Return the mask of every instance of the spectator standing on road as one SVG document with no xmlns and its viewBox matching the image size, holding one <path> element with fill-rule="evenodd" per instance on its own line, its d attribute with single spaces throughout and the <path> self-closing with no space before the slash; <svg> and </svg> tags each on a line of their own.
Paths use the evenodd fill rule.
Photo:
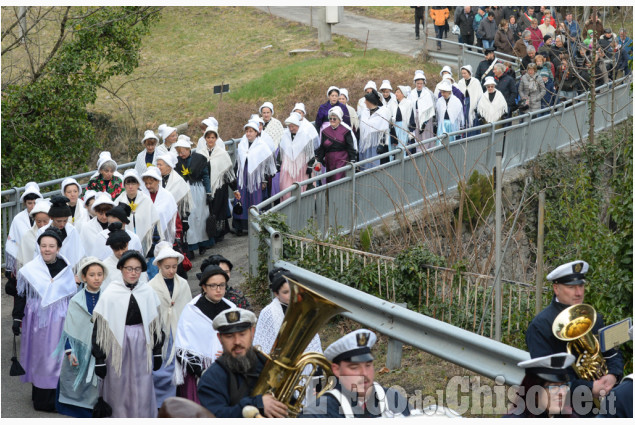
<svg viewBox="0 0 635 425">
<path fill-rule="evenodd" d="M 546 93 L 545 85 L 541 77 L 536 72 L 537 68 L 536 64 L 532 63 L 528 65 L 527 71 L 521 78 L 518 91 L 521 99 L 527 99 L 529 104 L 529 109 L 525 112 L 533 112 L 539 110 L 541 107 L 541 102 Z"/>
<path fill-rule="evenodd" d="M 518 25 L 519 23 L 519 30 L 523 31 L 531 27 L 532 20 L 536 18 L 535 7 L 533 6 L 528 6 L 526 12 L 520 14 L 519 20 Z"/>
<path fill-rule="evenodd" d="M 513 38 L 513 42 L 516 43 L 520 38 L 521 40 L 521 32 L 520 32 L 516 17 L 512 15 L 510 17 L 508 21 L 509 26 L 509 30 L 512 32 Z"/>
<path fill-rule="evenodd" d="M 502 9 L 503 16 L 502 17 L 508 21 L 509 23 L 512 16 L 517 21 L 521 12 L 521 8 L 518 6 L 504 6 Z"/>
<path fill-rule="evenodd" d="M 521 73 L 522 73 L 526 72 L 527 66 L 531 63 L 535 61 L 536 54 L 536 50 L 533 46 L 529 46 L 527 49 L 527 54 L 526 56 L 522 58 L 520 69 Z"/>
<path fill-rule="evenodd" d="M 572 39 L 577 39 L 577 38 L 580 34 L 580 27 L 577 21 L 574 21 L 572 11 L 571 13 L 570 11 L 566 13 L 565 18 L 565 25 L 568 32 L 568 36 Z"/>
<path fill-rule="evenodd" d="M 550 77 L 549 73 L 546 69 L 542 69 L 539 74 L 542 79 L 545 86 L 546 93 L 541 101 L 541 108 L 544 108 L 552 106 L 555 104 L 556 96 L 556 91 L 554 83 L 554 80 Z"/>
<path fill-rule="evenodd" d="M 484 50 L 494 46 L 494 41 L 496 34 L 497 28 L 495 20 L 495 17 L 493 13 L 488 13 L 487 18 L 481 20 L 477 34 L 481 38 Z"/>
<path fill-rule="evenodd" d="M 435 34 L 435 38 L 439 39 L 443 38 L 443 28 L 446 24 L 446 21 L 449 17 L 449 11 L 448 7 L 444 6 L 433 6 L 430 10 L 430 16 L 434 22 Z M 437 50 L 441 50 L 441 41 L 437 39 Z"/>
<path fill-rule="evenodd" d="M 494 74 L 497 81 L 497 90 L 501 92 L 507 103 L 508 109 L 507 115 L 504 118 L 510 117 L 516 106 L 517 89 L 514 79 L 505 73 L 506 69 L 505 65 L 498 63 L 494 66 Z"/>
<path fill-rule="evenodd" d="M 499 26 L 499 30 L 496 32 L 494 44 L 495 47 L 498 52 L 513 56 L 515 51 L 513 49 L 514 45 L 514 36 L 513 32 L 509 28 L 509 24 L 505 19 L 501 19 Z"/>
<path fill-rule="evenodd" d="M 582 34 L 587 35 L 589 30 L 593 30 L 593 34 L 600 35 L 604 33 L 604 27 L 599 17 L 595 14 L 591 14 L 591 15 L 585 23 Z"/>
<path fill-rule="evenodd" d="M 544 36 L 541 31 L 538 27 L 538 21 L 537 19 L 533 19 L 530 26 L 527 30 L 530 31 L 531 35 L 531 40 L 532 44 L 536 51 L 538 50 L 540 46 L 543 42 L 543 38 Z"/>
<path fill-rule="evenodd" d="M 552 24 L 554 18 L 550 18 L 550 14 L 545 15 L 545 17 L 551 19 L 545 19 L 544 23 L 538 26 L 542 34 L 544 40 L 544 36 L 549 35 L 552 37 L 555 37 L 555 32 L 556 30 L 555 25 Z"/>
<path fill-rule="evenodd" d="M 487 15 L 483 8 L 478 7 L 477 10 L 476 14 L 474 16 L 473 25 L 473 29 L 477 40 L 475 44 L 479 47 L 483 47 L 482 41 L 481 37 L 478 32 L 480 25 L 481 21 L 486 18 Z"/>
<path fill-rule="evenodd" d="M 423 6 L 411 6 L 412 9 L 414 9 L 415 31 L 415 39 L 418 40 L 420 39 L 420 26 L 424 26 L 425 24 L 424 17 L 425 7 Z M 425 32 L 425 27 L 424 30 Z"/>
<path fill-rule="evenodd" d="M 633 59 L 633 40 L 627 36 L 626 31 L 623 27 L 619 31 L 619 36 L 617 40 L 618 52 L 617 67 L 617 71 L 622 70 L 625 76 L 630 75 L 631 71 L 628 62 Z"/>
<path fill-rule="evenodd" d="M 461 41 L 469 46 L 474 45 L 474 35 L 475 31 L 473 26 L 474 22 L 475 15 L 470 6 L 464 6 L 462 12 L 455 15 L 454 23 L 459 26 L 460 35 Z M 468 46 L 468 50 L 472 51 L 471 50 Z"/>
<path fill-rule="evenodd" d="M 514 54 L 519 58 L 524 58 L 527 54 L 527 49 L 529 46 L 533 47 L 533 44 L 531 42 L 531 32 L 527 30 L 522 32 L 522 37 L 514 43 Z"/>
</svg>

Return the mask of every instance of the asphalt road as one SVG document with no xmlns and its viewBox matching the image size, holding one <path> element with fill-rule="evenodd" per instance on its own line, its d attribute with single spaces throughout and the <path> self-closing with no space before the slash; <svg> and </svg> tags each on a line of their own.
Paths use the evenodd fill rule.
<svg viewBox="0 0 635 425">
<path fill-rule="evenodd" d="M 50 413 L 35 411 L 32 406 L 31 397 L 31 384 L 25 384 L 21 382 L 19 377 L 9 377 L 13 345 L 13 334 L 11 330 L 12 321 L 11 314 L 14 299 L 4 293 L 4 286 L 6 279 L 2 278 L 1 313 L 2 320 L 0 357 L 2 366 L 0 370 L 1 378 L 1 404 L 0 417 L 5 418 L 68 418 L 56 413 Z M 210 255 L 215 254 L 221 254 L 230 260 L 234 266 L 231 279 L 232 285 L 240 289 L 244 278 L 243 272 L 247 274 L 248 266 L 248 236 L 237 237 L 233 234 L 227 234 L 225 239 L 212 248 L 207 250 L 204 256 L 197 255 L 193 262 L 193 268 L 188 274 L 188 281 L 193 295 L 197 295 L 201 292 L 195 274 L 199 272 L 202 261 Z M 18 336 L 18 351 L 20 338 Z"/>
</svg>

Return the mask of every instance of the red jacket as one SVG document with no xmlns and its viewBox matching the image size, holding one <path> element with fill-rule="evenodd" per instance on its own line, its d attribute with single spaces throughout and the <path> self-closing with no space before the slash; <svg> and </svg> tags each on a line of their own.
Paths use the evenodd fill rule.
<svg viewBox="0 0 635 425">
<path fill-rule="evenodd" d="M 535 28 L 529 27 L 527 29 L 531 34 L 531 41 L 533 46 L 536 50 L 537 51 L 543 41 L 543 37 L 542 33 L 539 28 Z"/>
</svg>

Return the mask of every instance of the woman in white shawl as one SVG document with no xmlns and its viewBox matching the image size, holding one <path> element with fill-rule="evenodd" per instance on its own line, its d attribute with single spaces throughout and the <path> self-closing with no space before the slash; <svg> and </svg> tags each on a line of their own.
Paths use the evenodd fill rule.
<svg viewBox="0 0 635 425">
<path fill-rule="evenodd" d="M 170 243 L 163 241 L 155 246 L 155 257 L 153 264 L 159 268 L 159 272 L 149 283 L 160 299 L 159 314 L 162 321 L 162 330 L 165 336 L 162 353 L 163 361 L 161 368 L 153 372 L 153 379 L 157 403 L 157 407 L 161 406 L 166 398 L 176 396 L 176 387 L 173 381 L 175 366 L 175 356 L 174 339 L 176 335 L 178 322 L 184 308 L 192 299 L 191 291 L 188 282 L 177 274 L 178 264 L 183 261 L 183 255 L 173 250 Z"/>
<path fill-rule="evenodd" d="M 314 150 L 320 147 L 320 137 L 315 127 L 309 120 L 305 118 L 306 114 L 305 104 L 300 102 L 295 104 L 292 112 L 298 113 L 301 117 L 301 123 L 300 127 L 304 129 L 312 140 Z"/>
<path fill-rule="evenodd" d="M 408 97 L 410 93 L 410 86 L 398 86 L 394 93 L 397 100 L 397 106 L 395 109 L 392 119 L 393 128 L 394 128 L 397 139 L 396 143 L 398 143 L 403 148 L 410 143 L 411 137 L 408 127 L 409 120 L 411 116 L 413 106 L 411 101 Z"/>
<path fill-rule="evenodd" d="M 485 80 L 484 85 L 487 91 L 482 95 L 477 105 L 476 112 L 481 124 L 496 122 L 507 113 L 508 109 L 507 103 L 502 93 L 495 88 L 496 84 L 494 77 L 486 77 Z"/>
<path fill-rule="evenodd" d="M 301 127 L 301 116 L 297 113 L 293 112 L 285 121 L 287 127 L 284 132 L 280 146 L 279 156 L 280 160 L 280 191 L 289 187 L 295 182 L 300 182 L 310 177 L 306 170 L 312 163 L 315 156 L 311 136 L 305 129 Z M 284 200 L 291 196 L 288 194 L 281 199 Z M 301 190 L 305 191 L 306 187 L 302 186 Z"/>
<path fill-rule="evenodd" d="M 440 136 L 444 133 L 450 133 L 458 131 L 462 129 L 464 125 L 464 119 L 463 106 L 458 98 L 452 94 L 452 86 L 449 80 L 445 79 L 442 83 L 439 88 L 440 89 L 441 97 L 437 99 L 436 106 L 436 113 L 438 121 L 438 126 L 437 135 Z M 457 136 L 455 135 L 450 136 L 450 141 L 454 141 Z M 441 141 L 437 141 L 438 145 L 440 145 Z"/>
<path fill-rule="evenodd" d="M 476 119 L 476 108 L 481 96 L 483 95 L 483 91 L 479 81 L 472 77 L 472 69 L 471 65 L 466 65 L 461 67 L 460 71 L 463 78 L 458 82 L 458 86 L 464 95 L 464 107 L 465 127 L 468 128 L 479 125 Z M 468 132 L 468 136 L 474 135 L 469 133 Z"/>
<path fill-rule="evenodd" d="M 137 156 L 135 164 L 135 170 L 139 176 L 144 173 L 149 165 L 156 165 L 156 161 L 158 157 L 157 146 L 159 141 L 158 138 L 152 130 L 145 130 L 143 138 L 141 142 L 144 146 L 144 148 Z"/>
<path fill-rule="evenodd" d="M 23 235 L 19 247 L 16 264 L 16 271 L 19 271 L 23 266 L 34 258 L 38 250 L 37 245 L 38 230 L 50 223 L 50 218 L 48 214 L 51 205 L 48 199 L 37 198 L 35 205 L 31 210 L 30 215 L 35 224 Z"/>
<path fill-rule="evenodd" d="M 43 199 L 37 183 L 33 182 L 28 182 L 25 187 L 25 191 L 20 198 L 20 202 L 24 203 L 24 209 L 17 214 L 13 219 L 10 226 L 8 236 L 5 245 L 5 257 L 6 271 L 14 273 L 12 279 L 15 286 L 15 277 L 17 274 L 16 261 L 22 236 L 33 226 L 29 213 L 35 205 L 37 199 Z"/>
<path fill-rule="evenodd" d="M 157 162 L 157 167 L 160 172 L 162 180 L 161 183 L 163 188 L 164 188 L 171 193 L 177 204 L 179 216 L 184 217 L 188 215 L 193 202 L 190 190 L 190 187 L 184 179 L 175 170 L 178 160 L 176 154 L 169 153 L 159 156 Z"/>
<path fill-rule="evenodd" d="M 64 353 L 60 375 L 56 405 L 56 410 L 60 414 L 72 417 L 91 418 L 93 409 L 99 397 L 97 377 L 94 373 L 95 360 L 92 354 L 91 338 L 93 329 L 92 314 L 97 303 L 102 289 L 102 283 L 108 274 L 108 270 L 102 262 L 95 257 L 84 257 L 78 264 L 78 270 L 77 274 L 84 286 L 70 300 L 62 335 L 56 350 L 57 355 Z"/>
<path fill-rule="evenodd" d="M 347 110 L 348 110 L 351 122 L 351 128 L 353 132 L 357 132 L 359 128 L 359 118 L 355 109 L 349 105 L 349 94 L 347 88 L 340 88 L 340 95 L 339 102 L 346 106 Z"/>
<path fill-rule="evenodd" d="M 380 96 L 377 92 L 373 90 L 365 95 L 367 108 L 360 114 L 359 160 L 362 161 L 377 155 L 377 149 L 380 144 L 389 143 L 389 125 L 391 118 L 390 112 L 386 107 L 382 106 Z M 364 170 L 380 165 L 378 160 L 377 160 L 360 167 Z"/>
<path fill-rule="evenodd" d="M 267 179 L 276 174 L 277 170 L 275 164 L 273 152 L 260 135 L 259 123 L 250 120 L 244 127 L 245 133 L 238 145 L 236 155 L 236 164 L 234 168 L 238 179 L 238 190 L 234 193 L 237 200 L 242 202 L 242 210 L 239 215 L 234 209 L 232 224 L 239 236 L 248 230 L 247 221 L 249 208 L 260 203 L 267 198 Z"/>
<path fill-rule="evenodd" d="M 147 255 L 153 243 L 153 232 L 155 227 L 160 221 L 159 211 L 148 195 L 141 190 L 141 180 L 135 170 L 129 168 L 124 175 L 124 186 L 125 190 L 116 200 L 116 204 L 122 203 L 130 206 L 131 212 L 128 218 L 129 222 L 128 229 L 138 236 L 141 241 L 142 255 Z M 157 167 L 149 167 L 155 169 Z"/>
<path fill-rule="evenodd" d="M 377 92 L 377 86 L 375 82 L 371 80 L 369 80 L 366 84 L 364 88 L 364 96 L 361 97 L 358 101 L 357 105 L 357 109 L 356 111 L 359 119 L 361 119 L 361 116 L 363 111 L 368 109 L 366 102 L 366 100 L 365 95 L 372 92 L 373 90 Z"/>
<path fill-rule="evenodd" d="M 61 188 L 61 193 L 69 199 L 69 203 L 68 204 L 71 209 L 71 216 L 69 219 L 69 223 L 78 228 L 84 223 L 88 221 L 90 218 L 85 208 L 83 202 L 79 197 L 82 191 L 81 187 L 75 179 L 68 177 L 62 181 Z"/>
<path fill-rule="evenodd" d="M 160 300 L 152 288 L 147 284 L 139 281 L 142 272 L 147 270 L 145 259 L 138 251 L 130 250 L 123 254 L 116 267 L 121 270 L 123 281 L 114 281 L 101 293 L 100 298 L 93 312 L 92 353 L 95 358 L 94 374 L 103 379 L 102 397 L 112 408 L 112 417 L 136 418 L 137 417 L 152 418 L 157 416 L 157 407 L 151 371 L 159 369 L 162 363 L 162 350 L 163 338 L 159 310 Z"/>
<path fill-rule="evenodd" d="M 203 272 L 200 279 L 201 293 L 192 299 L 184 308 L 179 320 L 175 339 L 176 357 L 174 380 L 177 385 L 177 395 L 196 402 L 200 404 L 197 393 L 197 382 L 202 374 L 222 353 L 222 347 L 212 324 L 215 317 L 223 311 L 236 306 L 232 302 L 224 298 L 229 277 L 223 269 L 215 265 L 210 265 Z"/>
<path fill-rule="evenodd" d="M 280 143 L 284 129 L 282 124 L 280 121 L 273 117 L 274 113 L 274 108 L 272 102 L 265 102 L 259 107 L 259 112 L 264 122 L 263 131 L 269 134 L 272 138 L 274 142 L 276 147 L 278 147 Z"/>
<path fill-rule="evenodd" d="M 210 127 L 215 127 L 218 131 L 219 124 L 217 120 L 211 116 L 201 121 L 199 128 L 205 133 L 199 139 L 197 143 L 196 150 L 199 151 L 204 149 L 206 145 L 205 136 L 206 129 Z M 218 147 L 222 150 L 226 150 L 225 146 L 224 141 L 217 136 Z"/>
<path fill-rule="evenodd" d="M 431 139 L 434 135 L 435 99 L 433 93 L 425 86 L 426 80 L 425 73 L 421 70 L 416 70 L 413 79 L 415 83 L 415 87 L 410 93 L 408 99 L 412 101 L 413 105 L 412 113 L 409 122 L 409 131 L 415 135 L 415 139 L 418 145 L 417 151 L 421 151 L 435 145 L 436 141 L 427 142 L 425 146 L 421 144 L 422 141 Z"/>
<path fill-rule="evenodd" d="M 85 254 L 88 256 L 93 256 L 102 261 L 112 253 L 106 244 L 107 234 L 101 233 L 108 228 L 108 219 L 106 214 L 115 206 L 115 203 L 108 194 L 101 192 L 97 194 L 93 207 L 96 216 L 82 226 L 81 235 L 82 244 L 85 248 Z"/>
<path fill-rule="evenodd" d="M 232 161 L 228 154 L 224 148 L 222 141 L 218 135 L 218 126 L 211 126 L 206 129 L 203 137 L 204 143 L 200 143 L 197 152 L 204 156 L 208 160 L 210 179 L 210 185 L 212 197 L 208 204 L 210 216 L 214 218 L 216 231 L 214 238 L 217 243 L 223 239 L 225 234 L 229 232 L 229 225 L 228 218 L 230 217 L 229 204 L 229 187 L 233 191 L 237 189 L 237 183 Z"/>
<path fill-rule="evenodd" d="M 174 153 L 173 145 L 176 141 L 178 137 L 177 132 L 177 128 L 168 126 L 167 124 L 161 124 L 157 130 L 158 134 L 161 138 L 163 140 L 163 144 L 160 144 L 157 148 L 157 155 L 160 156 L 169 152 Z"/>
<path fill-rule="evenodd" d="M 289 271 L 281 268 L 275 268 L 269 274 L 270 288 L 274 295 L 272 302 L 262 309 L 257 322 L 253 343 L 254 346 L 259 345 L 263 352 L 269 354 L 277 337 L 289 304 L 290 292 L 289 284 L 284 276 Z M 305 351 L 323 352 L 319 335 L 315 334 Z"/>
<path fill-rule="evenodd" d="M 20 347 L 20 362 L 26 372 L 21 378 L 22 383 L 33 383 L 32 399 L 35 410 L 55 411 L 55 390 L 57 386 L 62 364 L 62 356 L 52 356 L 61 336 L 70 299 L 75 295 L 77 288 L 72 270 L 73 265 L 59 253 L 62 245 L 61 235 L 58 229 L 50 227 L 36 239 L 41 253 L 19 270 L 17 277 L 17 296 L 12 314 L 14 335 L 19 335 L 23 331 Z"/>
<path fill-rule="evenodd" d="M 60 232 L 62 242 L 62 246 L 60 250 L 60 255 L 66 259 L 71 267 L 75 267 L 81 258 L 85 256 L 85 250 L 78 230 L 68 222 L 71 212 L 68 206 L 68 198 L 60 195 L 55 195 L 50 198 L 51 204 L 48 214 L 51 219 L 50 224 L 38 229 L 38 237 L 49 228 L 57 228 Z"/>
</svg>

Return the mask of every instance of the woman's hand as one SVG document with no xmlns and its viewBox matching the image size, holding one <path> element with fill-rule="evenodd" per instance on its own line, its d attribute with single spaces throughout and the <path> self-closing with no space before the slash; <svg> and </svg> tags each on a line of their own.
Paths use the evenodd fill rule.
<svg viewBox="0 0 635 425">
<path fill-rule="evenodd" d="M 70 364 L 75 367 L 77 367 L 79 364 L 77 360 L 76 356 L 71 353 L 68 354 L 68 359 Z"/>
<path fill-rule="evenodd" d="M 234 195 L 235 199 L 239 201 L 241 200 L 241 196 L 240 191 L 236 190 L 238 191 L 234 191 Z"/>
</svg>

